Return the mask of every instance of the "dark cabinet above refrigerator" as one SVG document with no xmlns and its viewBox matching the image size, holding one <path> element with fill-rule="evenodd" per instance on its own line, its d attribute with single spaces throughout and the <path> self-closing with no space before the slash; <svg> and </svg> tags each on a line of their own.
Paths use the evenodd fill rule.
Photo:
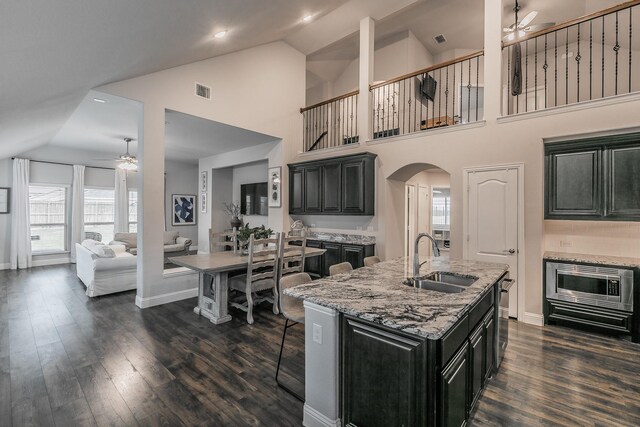
<svg viewBox="0 0 640 427">
<path fill-rule="evenodd" d="M 545 144 L 545 219 L 588 220 L 605 220 L 640 221 L 640 133 L 627 134 Z"/>
</svg>

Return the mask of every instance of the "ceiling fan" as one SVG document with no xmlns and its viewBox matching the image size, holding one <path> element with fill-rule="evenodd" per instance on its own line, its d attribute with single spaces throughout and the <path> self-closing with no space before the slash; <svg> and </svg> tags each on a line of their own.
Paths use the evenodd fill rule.
<svg viewBox="0 0 640 427">
<path fill-rule="evenodd" d="M 555 25 L 555 22 L 550 22 L 533 25 L 530 25 L 539 13 L 535 10 L 528 13 L 522 20 L 518 21 L 518 12 L 522 9 L 517 0 L 516 0 L 514 9 L 515 15 L 515 22 L 508 27 L 503 27 L 503 32 L 507 34 L 504 37 L 504 39 L 510 41 L 514 40 L 517 37 L 522 37 L 526 35 L 526 33 L 532 33 Z"/>
<path fill-rule="evenodd" d="M 134 139 L 126 137 L 122 139 L 126 142 L 126 152 L 115 158 L 109 159 L 93 159 L 95 160 L 99 160 L 101 161 L 106 160 L 119 162 L 117 167 L 124 170 L 129 170 L 133 171 L 137 170 L 137 165 L 138 161 L 136 157 L 129 152 L 129 143 Z"/>
</svg>

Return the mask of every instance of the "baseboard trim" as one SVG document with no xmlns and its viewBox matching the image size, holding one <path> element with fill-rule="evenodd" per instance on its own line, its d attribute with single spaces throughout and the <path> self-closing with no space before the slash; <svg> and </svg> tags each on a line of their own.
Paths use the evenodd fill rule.
<svg viewBox="0 0 640 427">
<path fill-rule="evenodd" d="M 304 406 L 303 417 L 303 426 L 308 427 L 340 427 L 341 423 L 340 419 L 333 420 L 309 406 L 305 402 Z"/>
<path fill-rule="evenodd" d="M 544 324 L 544 315 L 540 314 L 525 312 L 522 321 L 525 323 L 534 325 L 539 326 L 543 326 Z"/>
<path fill-rule="evenodd" d="M 0 270 L 6 270 L 10 269 L 11 266 L 10 263 L 2 263 L 4 264 L 0 264 Z"/>
<path fill-rule="evenodd" d="M 47 259 L 42 260 L 34 259 L 31 266 L 35 267 L 50 266 L 55 265 L 68 264 L 71 262 L 69 257 L 63 257 L 65 258 Z"/>
<path fill-rule="evenodd" d="M 161 305 L 186 299 L 196 297 L 198 296 L 198 287 L 195 288 L 179 291 L 168 293 L 146 298 L 142 298 L 138 295 L 136 295 L 135 304 L 139 307 L 144 309 L 145 308 Z"/>
</svg>

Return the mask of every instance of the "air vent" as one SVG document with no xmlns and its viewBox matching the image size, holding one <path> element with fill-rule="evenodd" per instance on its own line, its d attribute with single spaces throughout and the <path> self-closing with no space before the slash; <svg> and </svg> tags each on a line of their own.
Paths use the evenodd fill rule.
<svg viewBox="0 0 640 427">
<path fill-rule="evenodd" d="M 196 82 L 195 85 L 195 94 L 196 96 L 210 100 L 211 98 L 211 88 Z"/>
<path fill-rule="evenodd" d="M 446 38 L 441 34 L 434 37 L 434 40 L 439 44 L 446 42 Z"/>
</svg>

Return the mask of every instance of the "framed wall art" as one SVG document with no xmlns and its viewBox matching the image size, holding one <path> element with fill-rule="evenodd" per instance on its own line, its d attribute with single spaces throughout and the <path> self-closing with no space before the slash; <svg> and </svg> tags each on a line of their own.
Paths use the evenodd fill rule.
<svg viewBox="0 0 640 427">
<path fill-rule="evenodd" d="M 200 181 L 201 179 L 201 190 L 200 188 L 201 193 L 205 193 L 207 192 L 208 184 L 208 172 L 206 171 L 202 171 Z"/>
<path fill-rule="evenodd" d="M 269 178 L 268 185 L 268 196 L 269 200 L 268 207 L 281 207 L 281 167 L 273 167 L 268 169 L 268 174 Z"/>
<path fill-rule="evenodd" d="M 9 211 L 10 203 L 10 188 L 6 188 L 2 187 L 4 188 L 0 188 L 0 214 L 7 214 L 11 211 Z"/>
<path fill-rule="evenodd" d="M 200 196 L 200 209 L 201 213 L 206 213 L 207 211 L 207 195 L 206 193 L 202 193 Z"/>
<path fill-rule="evenodd" d="M 192 225 L 196 225 L 196 203 L 197 195 L 180 195 L 172 194 L 172 226 Z"/>
</svg>

